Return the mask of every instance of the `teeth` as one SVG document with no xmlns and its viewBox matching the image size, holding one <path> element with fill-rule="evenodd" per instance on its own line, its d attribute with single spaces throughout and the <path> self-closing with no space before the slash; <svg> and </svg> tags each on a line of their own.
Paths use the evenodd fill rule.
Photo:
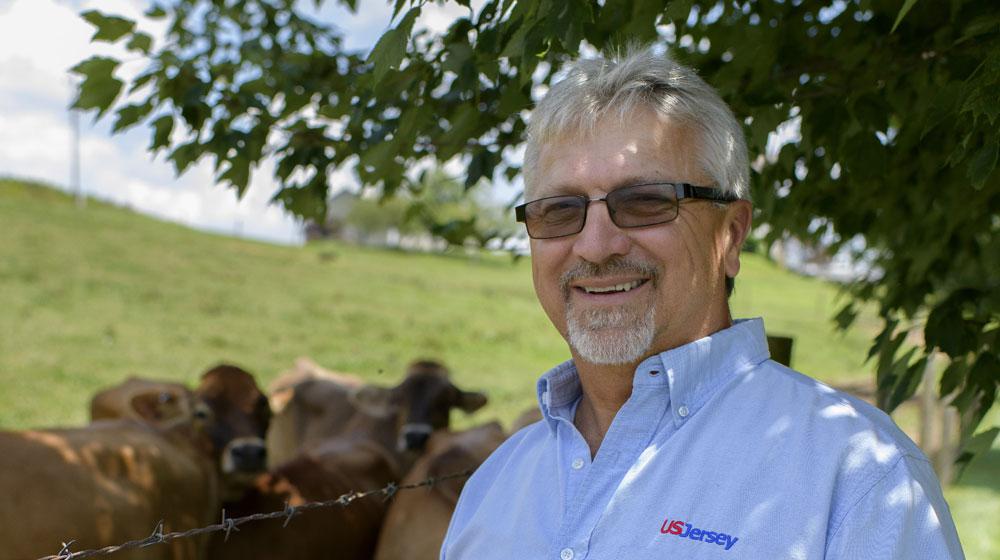
<svg viewBox="0 0 1000 560">
<path fill-rule="evenodd" d="M 599 293 L 622 292 L 631 290 L 639 286 L 643 282 L 640 280 L 629 282 L 607 287 L 599 288 L 584 287 L 583 289 L 588 293 Z"/>
</svg>

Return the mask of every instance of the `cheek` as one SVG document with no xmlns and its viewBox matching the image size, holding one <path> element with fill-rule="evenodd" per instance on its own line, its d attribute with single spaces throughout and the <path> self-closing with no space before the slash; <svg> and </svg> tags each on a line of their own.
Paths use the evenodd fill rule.
<svg viewBox="0 0 1000 560">
<path fill-rule="evenodd" d="M 560 262 L 552 252 L 536 246 L 535 242 L 532 242 L 532 279 L 537 298 L 551 321 L 562 332 L 562 325 L 565 320 L 564 312 L 565 302 L 559 284 L 561 273 L 558 263 Z"/>
</svg>

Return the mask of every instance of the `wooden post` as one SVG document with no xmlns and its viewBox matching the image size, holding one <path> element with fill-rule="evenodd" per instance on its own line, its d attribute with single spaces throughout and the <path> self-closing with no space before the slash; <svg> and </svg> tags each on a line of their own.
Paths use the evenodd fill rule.
<svg viewBox="0 0 1000 560">
<path fill-rule="evenodd" d="M 768 335 L 767 340 L 770 354 L 772 359 L 783 365 L 790 367 L 793 342 L 793 338 L 784 336 Z"/>
</svg>

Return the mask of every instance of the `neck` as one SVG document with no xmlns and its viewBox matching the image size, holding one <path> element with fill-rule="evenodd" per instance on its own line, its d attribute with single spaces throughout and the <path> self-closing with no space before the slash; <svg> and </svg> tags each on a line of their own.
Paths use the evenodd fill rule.
<svg viewBox="0 0 1000 560">
<path fill-rule="evenodd" d="M 713 320 L 709 320 L 688 334 L 673 338 L 659 337 L 659 343 L 654 343 L 654 350 L 635 362 L 618 365 L 602 365 L 590 363 L 581 359 L 574 350 L 570 348 L 581 384 L 583 396 L 576 412 L 574 423 L 590 447 L 591 455 L 595 456 L 612 422 L 620 409 L 631 395 L 634 372 L 639 364 L 648 357 L 686 344 L 732 326 L 731 316 L 727 306 L 725 312 Z"/>
<path fill-rule="evenodd" d="M 583 396 L 576 413 L 574 423 L 589 445 L 592 456 L 596 455 L 597 451 L 615 416 L 631 395 L 633 375 L 638 363 L 612 366 L 591 364 L 573 356 L 581 384 Z"/>
</svg>

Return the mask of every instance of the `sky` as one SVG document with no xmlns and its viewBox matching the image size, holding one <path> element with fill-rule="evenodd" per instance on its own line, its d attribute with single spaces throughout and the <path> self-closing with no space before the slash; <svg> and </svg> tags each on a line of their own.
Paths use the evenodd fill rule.
<svg viewBox="0 0 1000 560">
<path fill-rule="evenodd" d="M 68 68 L 96 53 L 132 61 L 123 64 L 120 77 L 138 74 L 145 65 L 118 46 L 89 43 L 94 28 L 78 15 L 89 8 L 138 20 L 140 28 L 156 37 L 163 36 L 163 25 L 141 17 L 151 3 L 143 0 L 0 0 L 0 176 L 41 180 L 69 190 L 73 141 L 70 111 L 72 89 Z M 93 112 L 79 116 L 80 132 L 81 189 L 87 194 L 155 216 L 205 230 L 287 244 L 302 243 L 300 224 L 280 207 L 268 204 L 277 187 L 268 164 L 258 169 L 242 201 L 230 189 L 214 184 L 211 162 L 203 161 L 178 178 L 162 154 L 154 159 L 146 150 L 150 140 L 150 130 L 142 124 L 122 134 L 111 135 L 111 117 L 95 122 Z M 382 0 L 361 0 L 357 15 L 328 1 L 317 11 L 310 0 L 301 2 L 307 11 L 344 30 L 347 48 L 369 49 L 390 23 L 391 4 Z M 430 4 L 417 24 L 436 30 L 443 29 L 465 9 L 454 6 L 442 7 Z M 332 187 L 355 183 L 348 172 L 331 179 Z"/>
</svg>

